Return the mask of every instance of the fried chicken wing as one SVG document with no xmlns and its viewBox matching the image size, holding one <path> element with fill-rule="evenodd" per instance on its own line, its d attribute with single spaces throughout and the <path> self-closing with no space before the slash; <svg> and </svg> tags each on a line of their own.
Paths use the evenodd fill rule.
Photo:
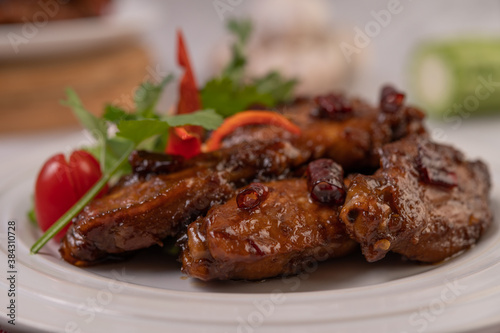
<svg viewBox="0 0 500 333">
<path fill-rule="evenodd" d="M 62 242 L 60 252 L 65 260 L 76 265 L 86 265 L 104 259 L 109 254 L 116 254 L 148 247 L 155 244 L 161 244 L 162 238 L 175 235 L 184 227 L 198 216 L 206 213 L 213 204 L 228 199 L 236 187 L 246 180 L 263 179 L 285 175 L 291 166 L 302 164 L 309 156 L 304 156 L 287 142 L 258 143 L 240 150 L 237 146 L 200 157 L 197 166 L 189 161 L 187 169 L 169 174 L 152 174 L 148 176 L 135 175 L 125 178 L 106 195 L 91 202 L 74 220 Z"/>
<path fill-rule="evenodd" d="M 403 107 L 389 114 L 379 108 L 374 108 L 356 99 L 348 102 L 350 111 L 339 118 L 318 117 L 316 113 L 326 105 L 310 100 L 304 101 L 282 111 L 293 121 L 302 128 L 301 136 L 295 136 L 276 127 L 270 126 L 246 127 L 238 130 L 226 139 L 222 149 L 186 160 L 145 153 L 136 153 L 131 156 L 131 162 L 135 175 L 122 179 L 117 187 L 107 195 L 90 203 L 74 221 L 62 243 L 60 251 L 65 260 L 78 265 L 90 264 L 103 259 L 109 254 L 116 254 L 131 251 L 161 243 L 162 238 L 176 234 L 199 215 L 204 215 L 214 203 L 225 201 L 233 189 L 245 185 L 254 180 L 265 181 L 293 176 L 295 170 L 312 160 L 323 157 L 331 157 L 349 171 L 376 167 L 379 146 L 411 133 L 426 133 L 422 124 L 423 114 L 415 109 Z M 339 97 L 328 97 L 325 101 L 333 103 Z"/>
<path fill-rule="evenodd" d="M 205 217 L 201 217 L 189 225 L 182 256 L 183 271 L 190 276 L 203 280 L 247 279 L 252 280 L 297 273 L 304 269 L 305 265 L 312 260 L 317 261 L 342 256 L 352 251 L 357 245 L 347 236 L 344 226 L 338 218 L 338 206 L 332 207 L 311 201 L 305 179 L 291 179 L 265 183 L 269 191 L 268 197 L 257 207 L 252 209 L 239 209 L 235 195 L 224 204 L 213 207 Z"/>
<path fill-rule="evenodd" d="M 284 108 L 281 112 L 301 128 L 302 132 L 298 138 L 281 128 L 272 126 L 249 126 L 239 128 L 226 138 L 223 143 L 224 148 L 247 142 L 265 141 L 278 137 L 288 141 L 301 150 L 310 152 L 311 159 L 326 158 L 334 159 L 338 163 L 347 171 L 378 167 L 378 150 L 385 144 L 399 139 L 411 134 L 425 135 L 426 131 L 423 121 L 425 115 L 418 109 L 404 106 L 392 113 L 388 113 L 379 108 L 375 108 L 358 99 L 348 100 L 341 95 L 327 96 L 331 99 L 342 98 L 349 103 L 350 112 L 338 119 L 334 117 L 321 117 L 316 114 L 321 106 L 315 99 L 302 100 L 292 107 Z"/>
<path fill-rule="evenodd" d="M 492 213 L 488 200 L 490 181 L 487 168 L 482 161 L 467 161 L 461 153 L 452 147 L 435 143 L 421 137 L 411 137 L 385 146 L 381 151 L 381 168 L 372 176 L 358 175 L 354 178 L 348 191 L 346 201 L 340 215 L 350 236 L 360 244 L 364 255 L 368 261 L 372 262 L 383 258 L 389 250 L 398 253 L 413 260 L 432 263 L 441 261 L 475 244 L 480 237 L 492 222 Z"/>
<path fill-rule="evenodd" d="M 234 188 L 225 178 L 223 173 L 215 173 L 205 169 L 200 170 L 195 168 L 173 175 L 160 175 L 141 180 L 135 179 L 124 185 L 115 187 L 103 200 L 97 199 L 84 208 L 83 212 L 78 216 L 68 231 L 63 241 L 60 252 L 65 260 L 76 265 L 85 265 L 102 259 L 108 254 L 114 254 L 148 247 L 155 244 L 162 244 L 162 240 L 168 236 L 175 235 L 180 229 L 184 221 L 195 218 L 215 202 L 219 202 L 233 192 Z"/>
</svg>

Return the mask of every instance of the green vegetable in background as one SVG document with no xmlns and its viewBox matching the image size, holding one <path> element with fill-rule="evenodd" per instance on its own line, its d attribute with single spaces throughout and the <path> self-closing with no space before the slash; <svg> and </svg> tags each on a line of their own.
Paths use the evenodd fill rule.
<svg viewBox="0 0 500 333">
<path fill-rule="evenodd" d="M 440 117 L 446 121 L 458 121 L 458 118 L 467 118 L 473 115 L 500 112 L 500 39 L 469 39 L 450 41 L 425 43 L 420 45 L 412 60 L 411 73 L 411 85 L 418 102 L 432 115 Z"/>
</svg>

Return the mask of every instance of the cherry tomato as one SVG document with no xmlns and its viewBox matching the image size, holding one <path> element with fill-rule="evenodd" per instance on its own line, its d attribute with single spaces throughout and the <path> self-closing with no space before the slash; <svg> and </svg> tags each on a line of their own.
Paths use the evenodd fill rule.
<svg viewBox="0 0 500 333">
<path fill-rule="evenodd" d="M 43 166 L 38 176 L 35 187 L 35 212 L 38 224 L 44 232 L 67 211 L 99 180 L 102 175 L 99 163 L 92 155 L 84 151 L 79 150 L 73 152 L 67 161 L 63 154 L 58 154 L 50 158 Z M 58 240 L 62 239 L 69 225 L 55 237 Z M 107 185 L 98 195 L 98 197 L 104 194 L 107 190 Z"/>
</svg>

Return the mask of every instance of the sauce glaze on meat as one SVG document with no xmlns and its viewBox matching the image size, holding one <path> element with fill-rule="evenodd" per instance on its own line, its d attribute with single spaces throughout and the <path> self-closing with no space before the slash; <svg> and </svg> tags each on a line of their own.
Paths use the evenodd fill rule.
<svg viewBox="0 0 500 333">
<path fill-rule="evenodd" d="M 381 167 L 373 176 L 357 175 L 352 181 L 341 216 L 351 237 L 361 244 L 362 251 L 366 259 L 371 262 L 382 259 L 388 251 L 399 253 L 413 260 L 432 263 L 441 261 L 474 245 L 492 222 L 492 214 L 489 202 L 490 180 L 486 165 L 480 161 L 467 161 L 462 154 L 451 146 L 434 143 L 428 139 L 415 136 L 386 145 L 381 151 Z M 422 168 L 419 154 L 423 149 L 434 158 L 428 167 L 447 174 L 456 176 L 456 186 L 445 185 L 438 182 L 431 182 L 422 177 Z"/>
<path fill-rule="evenodd" d="M 111 254 L 125 253 L 158 244 L 166 237 L 176 235 L 198 216 L 203 215 L 216 203 L 223 202 L 231 196 L 235 188 L 245 185 L 254 180 L 262 181 L 287 178 L 297 169 L 309 161 L 323 157 L 332 157 L 347 170 L 360 170 L 376 167 L 379 147 L 409 133 L 426 133 L 422 123 L 423 113 L 413 108 L 404 108 L 388 117 L 379 110 L 353 98 L 351 115 L 341 120 L 320 119 L 314 116 L 314 109 L 319 106 L 312 100 L 305 100 L 283 109 L 283 113 L 302 128 L 302 133 L 298 137 L 273 126 L 246 127 L 238 130 L 226 139 L 221 150 L 201 155 L 187 161 L 181 161 L 143 153 L 133 155 L 131 159 L 134 169 L 139 173 L 123 178 L 109 194 L 92 202 L 75 218 L 62 243 L 60 251 L 64 259 L 76 265 L 86 265 L 101 261 Z"/>
<path fill-rule="evenodd" d="M 358 245 L 345 233 L 345 227 L 338 217 L 339 207 L 321 204 L 310 200 L 306 179 L 291 179 L 265 183 L 269 191 L 269 196 L 257 207 L 251 210 L 238 208 L 235 195 L 224 204 L 213 207 L 205 217 L 201 217 L 189 225 L 182 256 L 183 271 L 189 275 L 202 280 L 226 279 L 245 279 L 252 280 L 297 273 L 304 270 L 310 260 L 315 262 L 345 255 L 355 249 Z"/>
<path fill-rule="evenodd" d="M 418 109 L 404 106 L 400 97 L 396 108 L 374 108 L 357 99 L 346 100 L 342 96 L 342 114 L 325 117 L 317 110 L 332 98 L 328 96 L 322 99 L 306 99 L 279 110 L 301 128 L 301 136 L 295 136 L 278 127 L 263 125 L 238 128 L 222 142 L 222 149 L 185 160 L 137 151 L 130 157 L 134 174 L 125 177 L 106 195 L 93 201 L 75 218 L 62 243 L 60 251 L 64 259 L 76 265 L 90 265 L 106 259 L 111 255 L 124 254 L 161 243 L 165 237 L 183 235 L 183 271 L 202 280 L 221 279 L 259 279 L 279 275 L 296 273 L 319 253 L 322 258 L 338 257 L 349 252 L 359 243 L 368 261 L 380 260 L 389 251 L 400 253 L 411 259 L 426 262 L 440 261 L 473 245 L 491 223 L 492 217 L 488 199 L 490 185 L 487 167 L 481 161 L 469 162 L 455 149 L 430 142 L 423 123 L 424 114 Z M 305 179 L 292 178 L 303 176 L 307 163 L 322 158 L 331 158 L 348 173 L 346 181 L 347 195 L 344 208 L 311 201 Z M 239 188 L 255 181 L 264 183 L 271 190 L 258 208 L 242 209 L 237 207 L 235 198 Z M 352 172 L 372 173 L 379 167 L 373 176 L 358 174 Z"/>
</svg>

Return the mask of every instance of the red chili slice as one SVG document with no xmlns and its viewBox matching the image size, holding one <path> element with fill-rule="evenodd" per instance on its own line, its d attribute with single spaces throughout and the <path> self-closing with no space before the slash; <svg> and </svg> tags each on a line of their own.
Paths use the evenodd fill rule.
<svg viewBox="0 0 500 333">
<path fill-rule="evenodd" d="M 177 114 L 182 114 L 191 113 L 201 109 L 201 101 L 197 87 L 194 73 L 192 69 L 182 33 L 179 29 L 177 33 L 178 43 L 178 64 L 185 69 L 184 74 L 179 85 L 179 99 L 177 107 Z M 181 126 L 183 127 L 171 128 L 169 135 L 169 140 L 166 149 L 166 153 L 174 155 L 180 155 L 187 159 L 197 155 L 201 152 L 201 139 L 204 131 L 201 126 Z"/>
<path fill-rule="evenodd" d="M 294 134 L 300 135 L 301 131 L 299 127 L 282 115 L 272 111 L 258 111 L 250 110 L 248 111 L 241 112 L 225 119 L 224 123 L 216 130 L 212 134 L 206 144 L 207 151 L 213 151 L 220 148 L 222 140 L 236 129 L 242 126 L 263 124 L 267 124 L 281 127 Z"/>
</svg>

